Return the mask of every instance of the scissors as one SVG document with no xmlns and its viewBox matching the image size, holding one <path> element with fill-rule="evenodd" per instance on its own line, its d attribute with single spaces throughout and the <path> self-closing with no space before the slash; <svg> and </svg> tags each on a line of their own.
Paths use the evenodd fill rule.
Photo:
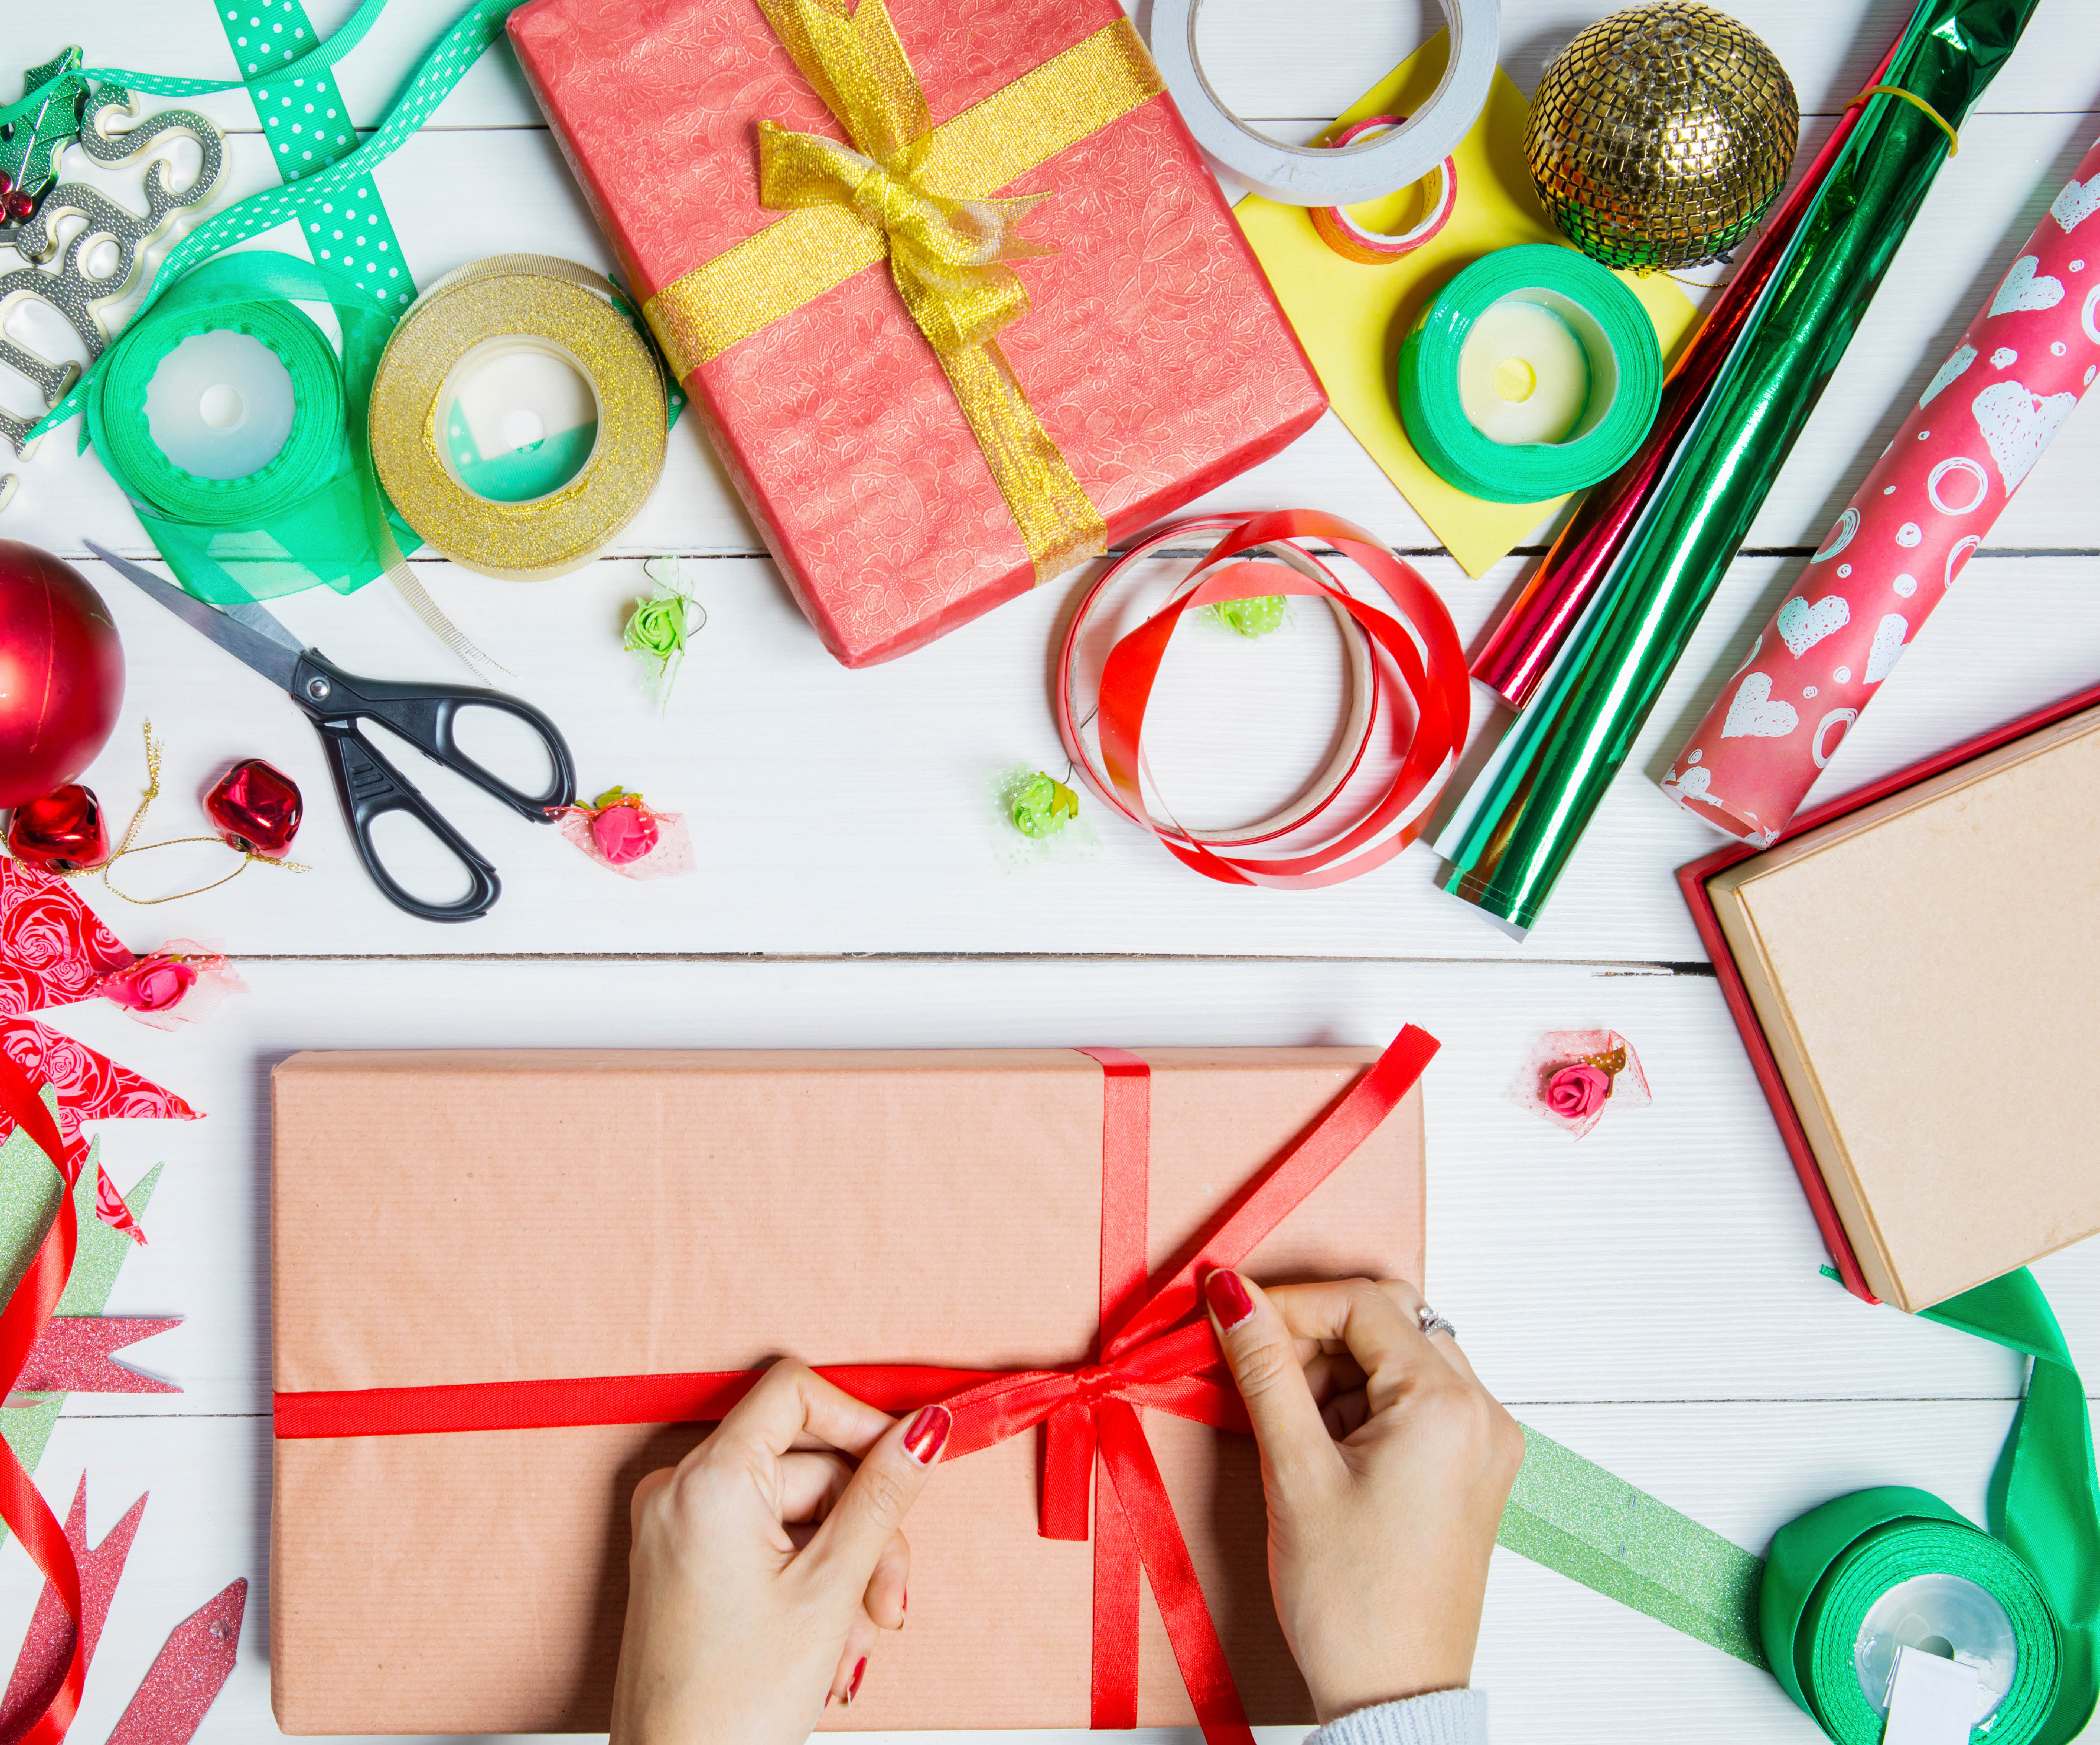
<svg viewBox="0 0 2100 1745">
<path fill-rule="evenodd" d="M 338 793 L 364 868 L 389 900 L 410 914 L 432 921 L 454 922 L 479 918 L 493 907 L 501 890 L 496 870 L 359 731 L 361 718 L 377 722 L 535 823 L 548 823 L 576 801 L 576 777 L 570 749 L 553 721 L 521 700 L 491 690 L 373 680 L 346 673 L 299 641 L 264 608 L 251 603 L 222 608 L 196 599 L 144 568 L 86 541 L 86 549 L 205 637 L 282 689 L 312 721 L 326 748 Z M 445 845 L 469 874 L 470 890 L 451 905 L 433 905 L 416 897 L 390 875 L 374 850 L 371 828 L 377 819 L 392 811 L 411 814 Z M 459 712 L 469 707 L 500 709 L 531 725 L 549 756 L 549 788 L 532 796 L 512 788 L 460 749 L 453 730 Z"/>
</svg>

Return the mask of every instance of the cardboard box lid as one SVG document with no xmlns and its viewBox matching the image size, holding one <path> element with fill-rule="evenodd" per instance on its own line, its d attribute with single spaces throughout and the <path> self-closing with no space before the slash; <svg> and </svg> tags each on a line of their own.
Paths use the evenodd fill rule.
<svg viewBox="0 0 2100 1745">
<path fill-rule="evenodd" d="M 274 1074 L 273 1374 L 280 1391 L 741 1368 L 789 1353 L 815 1362 L 1035 1367 L 1085 1361 L 1097 1330 L 1103 1069 L 1074 1051 L 1040 1050 L 826 1054 L 571 1051 L 296 1055 Z M 602 1730 L 624 1601 L 625 1500 L 642 1473 L 676 1460 L 700 1429 L 615 1427 L 277 1442 L 271 1595 L 273 1703 L 287 1732 Z M 1034 1435 L 957 1461 L 913 1511 L 913 1627 L 881 1682 L 826 1725 L 855 1729 L 1086 1725 L 1092 1548 L 1037 1537 Z M 1370 1049 L 1143 1050 L 1152 1068 L 1149 1246 L 1155 1270 L 1175 1254 L 1242 1183 L 1309 1127 L 1377 1056 Z M 1153 1413 L 1147 1425 L 1249 1708 L 1259 1722 L 1312 1720 L 1267 1591 L 1262 1495 L 1251 1444 Z M 1247 1259 L 1255 1277 L 1421 1275 L 1422 1124 L 1418 1089 Z M 1183 1723 L 1188 1706 L 1148 1596 L 1139 1705 L 1145 1725 Z"/>
<path fill-rule="evenodd" d="M 1873 1289 L 1904 1310 L 1922 1309 L 2100 1229 L 2100 1177 L 2090 1167 L 2091 1109 L 2100 1090 L 2100 1062 L 2090 1044 L 2100 1001 L 2100 709 L 2088 710 L 1716 873 L 1708 886 L 1749 992 Z"/>
</svg>

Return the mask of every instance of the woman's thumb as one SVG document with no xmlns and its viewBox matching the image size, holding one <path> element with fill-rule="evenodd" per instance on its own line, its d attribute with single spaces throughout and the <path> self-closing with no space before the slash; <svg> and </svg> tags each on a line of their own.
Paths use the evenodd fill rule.
<svg viewBox="0 0 2100 1745">
<path fill-rule="evenodd" d="M 1281 1315 L 1259 1288 L 1232 1270 L 1220 1270 L 1209 1274 L 1203 1288 L 1224 1354 L 1246 1406 L 1264 1463 L 1277 1482 L 1287 1488 L 1340 1472 L 1340 1464 Z"/>
</svg>

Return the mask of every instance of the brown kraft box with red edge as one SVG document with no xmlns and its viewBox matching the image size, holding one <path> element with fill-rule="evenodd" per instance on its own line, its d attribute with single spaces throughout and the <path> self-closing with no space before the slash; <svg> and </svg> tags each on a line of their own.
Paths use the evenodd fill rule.
<svg viewBox="0 0 2100 1745">
<path fill-rule="evenodd" d="M 1099 1331 L 1106 1077 L 1098 1060 L 1071 1049 L 867 1053 L 560 1051 L 300 1054 L 273 1073 L 273 1385 L 280 1397 L 271 1531 L 271 1652 L 274 1712 L 288 1734 L 603 1731 L 624 1607 L 629 1495 L 642 1473 L 674 1463 L 705 1434 L 704 1425 L 613 1425 L 298 1438 L 286 1406 L 313 1394 L 748 1370 L 788 1354 L 819 1365 L 911 1363 L 998 1372 L 1088 1364 Z M 1093 1544 L 1038 1536 L 1039 1431 L 943 1462 L 911 1515 L 911 1628 L 885 1641 L 854 1704 L 823 1725 L 855 1730 L 1086 1727 L 1090 1714 Z M 1142 1050 L 1149 1071 L 1147 1270 L 1176 1263 L 1246 1182 L 1309 1133 L 1379 1058 L 1370 1048 Z M 1152 1409 L 1141 1419 L 1251 1720 L 1310 1725 L 1312 1705 L 1278 1629 L 1266 1576 L 1264 1504 L 1251 1440 Z M 1423 1112 L 1418 1085 L 1242 1261 L 1259 1280 L 1423 1275 Z M 1149 1589 L 1141 1601 L 1138 1724 L 1188 1725 L 1192 1711 Z"/>
<path fill-rule="evenodd" d="M 942 188 L 950 194 L 1048 194 L 1020 232 L 1056 252 L 1016 263 L 1030 307 L 997 336 L 1021 393 L 1105 523 L 1110 547 L 1283 448 L 1325 410 L 1326 395 L 1170 98 L 1146 99 L 1000 188 Z M 1036 585 L 1035 567 L 937 357 L 907 311 L 885 260 L 876 260 L 684 375 L 697 414 L 799 604 L 833 656 L 852 668 L 902 656 Z M 508 21 L 517 55 L 633 294 L 642 301 L 783 218 L 759 205 L 757 122 L 842 139 L 843 128 L 796 67 L 756 0 L 532 0 Z M 891 0 L 888 11 L 937 128 L 1107 28 L 1128 28 L 1116 0 Z"/>
</svg>

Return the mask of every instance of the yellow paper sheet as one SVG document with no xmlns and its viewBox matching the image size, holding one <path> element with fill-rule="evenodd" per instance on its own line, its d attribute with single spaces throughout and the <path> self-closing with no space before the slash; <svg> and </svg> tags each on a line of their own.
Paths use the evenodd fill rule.
<svg viewBox="0 0 2100 1745">
<path fill-rule="evenodd" d="M 1540 206 L 1522 151 L 1529 104 L 1515 85 L 1498 70 L 1483 115 L 1454 152 L 1459 190 L 1453 216 L 1436 239 L 1391 265 L 1363 265 L 1342 258 L 1319 238 L 1307 210 L 1249 196 L 1234 210 L 1321 379 L 1336 412 L 1470 576 L 1479 577 L 1568 500 L 1511 506 L 1476 500 L 1443 481 L 1416 455 L 1400 419 L 1395 379 L 1399 348 L 1423 304 L 1465 266 L 1503 247 L 1527 243 L 1566 244 Z M 1446 48 L 1441 33 L 1392 72 L 1336 121 L 1335 131 L 1366 115 L 1413 113 L 1427 104 L 1443 71 Z M 1653 320 L 1666 364 L 1696 321 L 1695 308 L 1667 276 L 1621 274 Z M 1398 232 L 1417 221 L 1429 186 L 1352 210 L 1372 229 Z"/>
</svg>

